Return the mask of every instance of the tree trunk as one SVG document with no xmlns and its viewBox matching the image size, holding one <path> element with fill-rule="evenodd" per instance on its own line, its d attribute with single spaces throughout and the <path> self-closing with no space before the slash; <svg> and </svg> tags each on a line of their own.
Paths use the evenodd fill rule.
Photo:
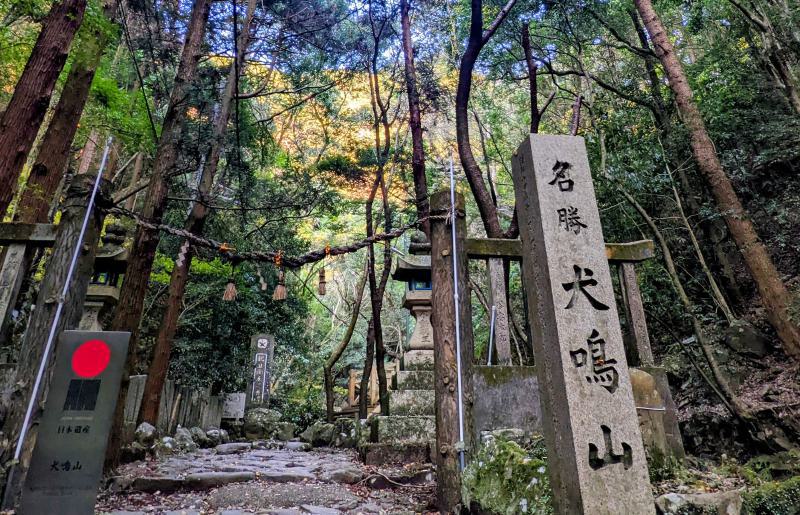
<svg viewBox="0 0 800 515">
<path fill-rule="evenodd" d="M 136 156 L 133 170 L 129 186 L 135 186 L 141 177 L 144 163 L 144 151 L 139 150 Z M 133 211 L 135 207 L 137 197 L 137 193 L 126 198 L 124 208 L 129 211 Z"/>
<path fill-rule="evenodd" d="M 48 338 L 68 271 L 78 240 L 93 186 L 95 177 L 85 176 L 73 181 L 64 204 L 52 255 L 48 259 L 45 276 L 42 281 L 37 302 L 22 343 L 13 388 L 2 393 L 3 411 L 2 431 L 6 443 L 0 459 L 5 463 L 12 458 L 17 439 L 20 433 L 35 379 L 44 353 L 44 345 Z M 60 320 L 55 329 L 56 336 L 64 330 L 77 328 L 83 311 L 84 300 L 93 269 L 94 259 L 103 219 L 102 211 L 96 209 L 89 220 L 78 262 L 66 294 Z M 96 206 L 109 206 L 109 184 L 103 180 L 96 201 Z M 46 396 L 50 374 L 46 372 L 38 393 L 38 402 Z M 50 353 L 46 370 L 52 366 L 55 354 L 55 346 Z M 23 469 L 29 456 L 22 456 Z M 25 449 L 32 449 L 32 445 L 26 444 Z M 19 479 L 25 474 L 18 474 Z"/>
<path fill-rule="evenodd" d="M 70 158 L 72 144 L 96 71 L 109 40 L 109 33 L 98 27 L 84 45 L 71 67 L 52 118 L 39 146 L 39 153 L 33 166 L 17 209 L 15 219 L 22 222 L 43 223 L 47 221 L 51 206 Z M 104 6 L 104 15 L 107 20 L 114 20 L 118 4 L 117 0 L 108 0 Z M 108 169 L 112 171 L 114 167 L 109 165 Z"/>
<path fill-rule="evenodd" d="M 456 137 L 460 160 L 480 213 L 487 236 L 491 238 L 499 238 L 503 236 L 496 207 L 484 182 L 483 175 L 472 151 L 469 132 L 468 107 L 472 83 L 472 75 L 474 67 L 481 50 L 485 44 L 483 33 L 483 23 L 482 0 L 471 0 L 471 22 L 468 42 L 460 63 L 458 84 L 456 92 Z"/>
<path fill-rule="evenodd" d="M 359 316 L 367 277 L 367 270 L 365 269 L 364 273 L 359 281 L 356 291 L 350 320 L 345 332 L 340 343 L 325 363 L 323 367 L 324 377 L 324 383 L 326 398 L 326 413 L 328 422 L 333 422 L 334 416 L 334 377 L 332 371 L 333 367 L 337 362 L 351 341 Z"/>
<path fill-rule="evenodd" d="M 409 107 L 409 124 L 412 140 L 412 170 L 415 192 L 415 202 L 418 219 L 423 219 L 427 217 L 429 212 L 429 204 L 425 168 L 425 158 L 419 96 L 417 84 L 410 25 L 410 0 L 401 0 L 400 8 L 401 18 L 402 39 L 405 67 L 405 78 Z M 422 225 L 423 232 L 429 237 L 430 231 L 429 221 L 425 220 Z"/>
<path fill-rule="evenodd" d="M 359 419 L 367 419 L 369 411 L 370 397 L 369 386 L 373 363 L 375 356 L 375 333 L 373 325 L 373 320 L 369 320 L 366 342 L 366 350 L 364 366 L 360 383 L 359 402 Z"/>
<path fill-rule="evenodd" d="M 157 420 L 162 391 L 167 376 L 172 345 L 177 329 L 178 319 L 182 309 L 182 301 L 188 280 L 193 253 L 192 246 L 188 240 L 184 240 L 171 276 L 166 307 L 156 338 L 153 360 L 148 371 L 139 418 L 139 422 L 148 422 L 154 425 Z M 256 0 L 249 0 L 244 25 L 245 30 L 239 33 L 238 52 L 235 63 L 231 63 L 227 80 L 214 124 L 211 142 L 205 158 L 198 188 L 198 200 L 193 202 L 191 210 L 184 225 L 186 229 L 194 234 L 201 234 L 209 211 L 207 204 L 217 171 L 219 161 L 225 141 L 232 104 L 237 91 L 236 85 L 243 66 L 255 15 Z"/>
<path fill-rule="evenodd" d="M 790 297 L 766 248 L 759 238 L 751 221 L 722 166 L 698 108 L 692 96 L 692 92 L 673 46 L 650 0 L 635 0 L 635 4 L 652 39 L 656 52 L 665 70 L 679 110 L 690 134 L 691 145 L 698 168 L 705 177 L 714 197 L 719 211 L 722 215 L 740 251 L 757 286 L 769 320 L 783 343 L 786 353 L 800 359 L 800 330 L 790 317 Z"/>
<path fill-rule="evenodd" d="M 669 276 L 691 322 L 693 331 L 720 391 L 723 395 L 722 400 L 733 414 L 745 420 L 752 419 L 749 408 L 737 397 L 721 370 L 706 337 L 693 304 L 686 293 L 674 263 L 671 252 L 663 235 L 653 220 L 640 204 L 626 191 L 618 185 L 618 190 L 645 221 L 652 232 L 662 251 Z"/>
<path fill-rule="evenodd" d="M 169 175 L 176 163 L 180 146 L 179 140 L 181 123 L 186 111 L 184 103 L 191 85 L 195 78 L 210 9 L 210 0 L 195 0 L 178 69 L 163 124 L 149 185 L 146 193 L 142 216 L 155 223 L 160 223 L 166 206 Z M 135 235 L 124 280 L 120 294 L 120 298 L 110 330 L 130 331 L 132 335 L 120 390 L 106 458 L 106 468 L 111 469 L 119 463 L 120 438 L 130 373 L 135 367 L 138 332 L 143 306 L 156 249 L 160 239 L 160 231 L 138 226 Z"/>
<path fill-rule="evenodd" d="M 72 41 L 82 21 L 86 6 L 86 0 L 64 0 L 54 5 L 42 24 L 42 28 L 21 76 L 15 87 L 13 95 L 0 120 L 0 190 L 0 219 L 4 215 L 17 189 L 17 181 L 35 140 L 48 108 L 57 79 L 66 61 Z"/>
<path fill-rule="evenodd" d="M 530 133 L 538 133 L 541 117 L 538 105 L 538 90 L 537 77 L 538 67 L 533 57 L 530 42 L 530 36 L 528 23 L 523 23 L 521 31 L 521 42 L 525 58 L 525 61 L 528 72 L 529 91 L 530 103 Z"/>
</svg>

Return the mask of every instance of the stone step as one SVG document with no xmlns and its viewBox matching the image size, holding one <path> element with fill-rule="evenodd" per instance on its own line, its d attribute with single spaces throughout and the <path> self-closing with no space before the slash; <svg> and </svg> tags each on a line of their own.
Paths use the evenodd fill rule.
<svg viewBox="0 0 800 515">
<path fill-rule="evenodd" d="M 367 465 L 377 465 L 417 463 L 427 463 L 431 461 L 430 450 L 430 446 L 426 443 L 368 443 L 360 448 L 361 455 L 363 462 Z"/>
<path fill-rule="evenodd" d="M 435 415 L 435 403 L 433 390 L 398 390 L 390 392 L 389 407 L 389 412 L 391 416 L 431 416 Z"/>
<path fill-rule="evenodd" d="M 433 371 L 434 367 L 434 355 L 432 350 L 409 350 L 402 356 L 401 370 L 422 370 Z"/>
<path fill-rule="evenodd" d="M 431 370 L 403 370 L 396 374 L 393 386 L 395 390 L 434 390 L 434 372 Z"/>
<path fill-rule="evenodd" d="M 435 441 L 435 416 L 376 416 L 371 419 L 371 442 L 388 443 L 427 443 Z"/>
</svg>

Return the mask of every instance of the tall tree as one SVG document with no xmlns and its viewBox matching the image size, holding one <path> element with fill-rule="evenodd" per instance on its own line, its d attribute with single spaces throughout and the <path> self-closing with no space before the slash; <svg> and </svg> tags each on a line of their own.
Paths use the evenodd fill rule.
<svg viewBox="0 0 800 515">
<path fill-rule="evenodd" d="M 402 45 L 404 57 L 405 71 L 405 79 L 409 108 L 409 124 L 412 140 L 412 170 L 415 192 L 415 202 L 418 219 L 425 219 L 429 213 L 429 203 L 425 167 L 425 154 L 423 142 L 423 133 L 420 106 L 420 98 L 418 90 L 413 46 L 411 34 L 410 9 L 411 0 L 401 0 L 400 6 L 401 22 Z M 430 231 L 430 224 L 426 220 L 421 226 L 427 236 Z"/>
<path fill-rule="evenodd" d="M 793 322 L 789 310 L 792 300 L 764 244 L 760 239 L 729 178 L 723 168 L 697 105 L 681 63 L 662 23 L 650 0 L 635 0 L 636 7 L 653 42 L 655 51 L 663 66 L 675 98 L 676 105 L 689 132 L 692 151 L 699 170 L 704 176 L 720 211 L 734 239 L 757 286 L 770 322 L 781 340 L 787 353 L 800 359 L 800 328 Z"/>
<path fill-rule="evenodd" d="M 183 226 L 195 235 L 201 233 L 209 212 L 209 198 L 216 175 L 226 136 L 232 105 L 238 92 L 237 84 L 245 62 L 245 58 L 252 33 L 255 29 L 255 21 L 256 0 L 248 0 L 247 12 L 241 33 L 235 31 L 238 35 L 237 52 L 227 74 L 227 81 L 219 105 L 214 123 L 211 141 L 204 162 L 197 193 L 197 200 L 192 203 L 191 210 Z M 171 275 L 166 309 L 157 333 L 153 359 L 148 371 L 139 419 L 154 424 L 157 420 L 162 391 L 167 375 L 172 345 L 177 328 L 179 315 L 183 308 L 181 303 L 185 292 L 192 260 L 193 248 L 188 240 L 184 240 L 177 260 Z"/>
<path fill-rule="evenodd" d="M 15 219 L 25 222 L 40 223 L 46 222 L 53 198 L 69 161 L 71 148 L 76 131 L 87 100 L 96 71 L 110 38 L 110 32 L 97 23 L 94 29 L 85 39 L 77 50 L 68 75 L 52 117 L 39 146 L 39 151 L 28 179 L 17 209 Z M 106 20 L 114 20 L 119 0 L 105 0 L 103 10 Z"/>
<path fill-rule="evenodd" d="M 497 206 L 484 180 L 482 171 L 473 153 L 470 139 L 468 110 L 474 68 L 481 51 L 508 15 L 517 0 L 509 0 L 502 8 L 490 25 L 484 30 L 482 0 L 471 0 L 470 28 L 468 42 L 460 63 L 458 84 L 456 92 L 456 137 L 460 160 L 478 208 L 487 236 L 491 238 L 515 237 L 516 225 L 513 219 L 508 231 L 504 232 L 501 227 Z M 496 307 L 495 339 L 499 362 L 503 364 L 511 364 L 511 352 L 507 302 L 507 287 L 503 263 L 498 259 L 490 259 L 488 263 L 490 287 L 492 302 Z"/>
<path fill-rule="evenodd" d="M 195 79 L 209 15 L 211 0 L 194 0 L 180 61 L 162 127 L 151 177 L 146 193 L 141 216 L 154 223 L 160 223 L 166 207 L 170 175 L 174 170 L 180 147 L 181 122 L 186 116 L 187 107 L 185 103 L 191 86 Z M 132 332 L 132 336 L 121 386 L 107 453 L 106 467 L 114 467 L 118 462 L 125 401 L 127 394 L 130 372 L 135 366 L 137 339 L 143 304 L 156 251 L 160 238 L 159 230 L 139 225 L 136 231 L 123 284 L 120 293 L 120 300 L 111 324 L 111 330 Z"/>
<path fill-rule="evenodd" d="M 0 120 L 0 217 L 4 216 L 17 189 L 17 181 L 35 140 L 48 108 L 56 82 L 66 61 L 72 41 L 82 21 L 86 7 L 86 0 L 64 0 L 54 4 L 49 13 L 42 23 L 42 28 L 21 77 L 17 83 L 12 97 Z"/>
</svg>

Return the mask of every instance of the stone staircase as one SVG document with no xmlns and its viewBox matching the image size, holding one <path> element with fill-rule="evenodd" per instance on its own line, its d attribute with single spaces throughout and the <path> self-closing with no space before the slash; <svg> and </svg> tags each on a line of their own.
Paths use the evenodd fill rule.
<svg viewBox="0 0 800 515">
<path fill-rule="evenodd" d="M 435 440 L 435 423 L 433 350 L 412 350 L 406 353 L 401 363 L 401 369 L 395 376 L 390 393 L 390 416 L 375 416 L 370 419 L 370 429 L 369 442 L 362 446 L 362 455 L 367 465 L 379 465 L 390 463 L 429 462 L 431 458 L 430 452 Z"/>
</svg>

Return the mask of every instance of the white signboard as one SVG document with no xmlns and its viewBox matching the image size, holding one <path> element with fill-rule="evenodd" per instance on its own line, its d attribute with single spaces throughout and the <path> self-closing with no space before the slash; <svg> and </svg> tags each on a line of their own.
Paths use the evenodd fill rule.
<svg viewBox="0 0 800 515">
<path fill-rule="evenodd" d="M 222 411 L 222 418 L 233 419 L 240 419 L 244 417 L 245 410 L 246 394 L 245 392 L 239 392 L 237 393 L 230 393 L 225 395 Z"/>
</svg>

